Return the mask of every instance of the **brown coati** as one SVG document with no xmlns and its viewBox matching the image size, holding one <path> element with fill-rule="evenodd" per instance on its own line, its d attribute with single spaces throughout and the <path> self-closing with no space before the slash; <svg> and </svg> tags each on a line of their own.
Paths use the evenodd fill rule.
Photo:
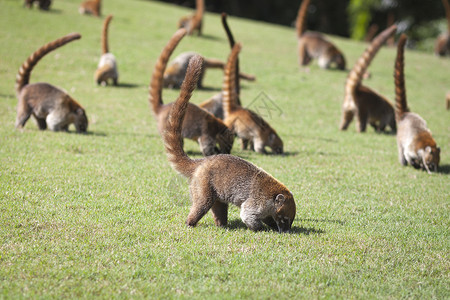
<svg viewBox="0 0 450 300">
<path fill-rule="evenodd" d="M 198 106 L 206 110 L 218 118 L 223 120 L 224 116 L 223 111 L 223 106 L 222 102 L 223 98 L 223 93 L 221 92 L 208 99 L 203 102 Z M 226 13 L 222 13 L 221 18 L 223 27 L 224 27 L 231 49 L 235 46 L 235 41 L 230 29 L 227 23 L 227 17 Z M 241 105 L 239 97 L 240 93 L 240 85 L 239 66 L 239 59 L 237 59 L 236 64 L 236 76 L 235 74 L 236 85 L 235 83 L 236 92 L 238 96 L 236 100 L 238 105 Z"/>
<path fill-rule="evenodd" d="M 188 138 L 198 142 L 204 156 L 220 153 L 230 153 L 234 140 L 234 136 L 223 122 L 204 110 L 193 104 L 189 104 L 187 110 L 186 116 L 183 123 L 182 134 L 183 138 Z M 162 51 L 155 65 L 149 89 L 149 101 L 155 116 L 160 134 L 164 134 L 169 111 L 173 103 L 163 104 L 162 99 L 163 74 L 170 56 L 179 42 L 186 34 L 186 31 L 183 27 L 175 33 Z M 215 147 L 218 143 L 219 148 Z"/>
<path fill-rule="evenodd" d="M 317 58 L 319 66 L 324 69 L 328 69 L 335 64 L 337 69 L 344 70 L 346 69 L 346 62 L 343 53 L 336 46 L 326 39 L 323 34 L 316 32 L 306 32 L 306 18 L 307 10 L 310 0 L 303 0 L 299 9 L 296 21 L 296 28 L 298 43 L 299 62 L 300 66 L 305 66 L 309 64 L 313 58 Z"/>
<path fill-rule="evenodd" d="M 395 113 L 398 127 L 397 134 L 397 140 L 399 160 L 401 164 L 406 166 L 408 163 L 414 167 L 424 169 L 429 173 L 432 171 L 437 172 L 440 160 L 440 150 L 432 136 L 431 132 L 427 127 L 426 121 L 417 114 L 410 112 L 407 106 L 406 92 L 404 78 L 404 47 L 406 42 L 407 36 L 403 33 L 398 41 L 397 56 L 395 66 L 395 90 L 396 98 Z"/>
<path fill-rule="evenodd" d="M 99 17 L 101 14 L 101 0 L 87 0 L 83 2 L 82 2 L 79 8 L 79 13 L 82 14 L 90 14 Z"/>
<path fill-rule="evenodd" d="M 442 2 L 444 6 L 446 16 L 447 24 L 447 32 L 441 34 L 437 39 L 435 45 L 435 54 L 439 56 L 443 56 L 450 55 L 450 4 L 449 0 L 442 0 Z"/>
<path fill-rule="evenodd" d="M 174 88 L 179 89 L 185 77 L 188 64 L 190 59 L 194 56 L 199 54 L 192 52 L 184 52 L 177 56 L 168 66 L 164 74 L 164 87 L 170 88 Z M 203 78 L 207 69 L 213 68 L 224 69 L 225 65 L 225 62 L 212 58 L 204 58 L 204 68 L 198 82 L 198 88 L 203 88 Z M 242 78 L 250 81 L 254 81 L 255 77 L 251 75 L 241 73 L 240 76 Z"/>
<path fill-rule="evenodd" d="M 204 10 L 204 0 L 196 0 L 196 10 L 194 14 L 190 16 L 186 16 L 181 18 L 178 23 L 178 28 L 184 28 L 187 30 L 187 34 L 192 35 L 196 30 L 199 37 L 202 33 L 203 18 Z"/>
<path fill-rule="evenodd" d="M 45 130 L 47 127 L 53 131 L 68 130 L 68 126 L 73 123 L 77 132 L 86 132 L 88 125 L 88 120 L 85 111 L 82 106 L 63 91 L 47 83 L 39 83 L 29 84 L 31 72 L 40 59 L 53 50 L 81 37 L 79 33 L 72 33 L 47 44 L 41 47 L 30 56 L 21 66 L 16 77 L 16 83 L 15 87 L 18 100 L 16 124 L 16 128 L 23 128 L 28 119 L 33 115 L 37 122 L 39 129 Z"/>
<path fill-rule="evenodd" d="M 34 2 L 38 2 L 39 8 L 39 9 L 44 10 L 49 10 L 51 4 L 51 0 L 25 0 L 24 5 L 28 8 L 32 8 Z"/>
<path fill-rule="evenodd" d="M 270 147 L 274 154 L 283 154 L 283 142 L 272 127 L 261 117 L 256 113 L 237 104 L 237 99 L 235 75 L 236 60 L 241 49 L 241 45 L 237 42 L 233 48 L 228 60 L 227 65 L 225 69 L 225 73 L 222 92 L 223 94 L 223 100 L 224 122 L 241 140 L 242 149 L 245 150 L 250 142 L 251 149 L 259 153 L 266 153 L 265 146 Z"/>
<path fill-rule="evenodd" d="M 182 138 L 182 126 L 185 115 L 189 107 L 188 102 L 196 86 L 196 82 L 201 74 L 202 60 L 201 56 L 196 56 L 191 59 L 185 80 L 182 85 L 179 97 L 171 107 L 167 121 L 166 128 L 162 135 L 168 159 L 173 169 L 188 178 L 192 205 L 186 221 L 187 226 L 195 226 L 202 217 L 211 209 L 216 226 L 226 226 L 228 219 L 228 204 L 233 204 L 240 207 L 240 217 L 248 228 L 255 231 L 264 229 L 264 223 L 281 233 L 290 231 L 296 212 L 296 205 L 292 194 L 287 187 L 263 170 L 248 162 L 238 157 L 225 154 L 211 156 L 193 160 L 183 151 Z"/>
<path fill-rule="evenodd" d="M 97 84 L 107 85 L 110 79 L 115 86 L 119 85 L 118 84 L 118 77 L 119 75 L 117 69 L 117 65 L 115 56 L 109 52 L 108 41 L 108 30 L 109 24 L 113 16 L 109 14 L 104 21 L 102 33 L 102 55 L 98 64 L 97 70 L 96 70 L 94 75 L 94 79 Z"/>
<path fill-rule="evenodd" d="M 393 105 L 385 98 L 362 84 L 362 79 L 363 75 L 378 51 L 387 39 L 390 36 L 396 32 L 396 25 L 393 25 L 382 32 L 375 37 L 372 42 L 364 52 L 348 75 L 345 87 L 345 96 L 342 107 L 342 114 L 340 130 L 346 130 L 356 114 L 357 126 L 357 132 L 364 132 L 368 123 L 378 132 L 383 132 L 388 125 L 394 133 L 396 129 L 395 116 Z"/>
</svg>

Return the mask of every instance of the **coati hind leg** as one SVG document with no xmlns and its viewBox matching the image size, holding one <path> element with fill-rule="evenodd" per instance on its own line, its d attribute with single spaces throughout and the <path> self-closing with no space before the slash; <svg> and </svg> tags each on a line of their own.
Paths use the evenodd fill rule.
<svg viewBox="0 0 450 300">
<path fill-rule="evenodd" d="M 192 201 L 192 205 L 186 221 L 187 226 L 195 226 L 198 222 L 213 206 L 215 198 L 214 192 L 210 188 L 208 180 L 205 179 L 208 178 L 207 174 L 203 174 L 204 176 L 200 174 L 195 174 L 199 176 L 193 178 L 190 184 L 190 192 Z"/>
<path fill-rule="evenodd" d="M 352 110 L 344 110 L 342 113 L 342 118 L 340 128 L 340 130 L 345 130 L 347 129 L 349 125 L 352 121 L 354 117 L 354 111 Z"/>
<path fill-rule="evenodd" d="M 228 204 L 216 200 L 211 208 L 211 212 L 213 216 L 215 224 L 216 225 L 220 227 L 226 226 L 227 225 L 228 215 Z"/>
<path fill-rule="evenodd" d="M 309 64 L 310 63 L 312 59 L 310 55 L 308 53 L 306 48 L 306 44 L 304 42 L 300 42 L 299 45 L 299 62 L 301 66 L 305 66 Z"/>
</svg>

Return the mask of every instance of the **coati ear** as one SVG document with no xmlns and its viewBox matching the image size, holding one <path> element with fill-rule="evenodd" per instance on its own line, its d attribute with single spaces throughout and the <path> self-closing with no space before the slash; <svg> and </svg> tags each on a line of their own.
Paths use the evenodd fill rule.
<svg viewBox="0 0 450 300">
<path fill-rule="evenodd" d="M 285 201 L 286 200 L 284 195 L 282 194 L 278 194 L 275 198 L 275 204 L 278 205 L 282 205 Z"/>
</svg>

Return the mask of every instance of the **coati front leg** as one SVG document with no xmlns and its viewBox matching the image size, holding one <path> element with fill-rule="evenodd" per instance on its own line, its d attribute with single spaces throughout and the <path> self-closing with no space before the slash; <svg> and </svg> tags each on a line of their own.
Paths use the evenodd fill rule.
<svg viewBox="0 0 450 300">
<path fill-rule="evenodd" d="M 223 227 L 227 225 L 228 215 L 228 204 L 216 200 L 211 208 L 211 212 L 213 216 L 216 227 L 217 226 Z"/>
<path fill-rule="evenodd" d="M 357 128 L 358 132 L 365 132 L 368 121 L 368 115 L 367 111 L 360 109 L 358 110 L 357 121 Z"/>
<path fill-rule="evenodd" d="M 242 220 L 246 225 L 248 228 L 254 231 L 258 231 L 264 229 L 264 226 L 259 216 L 259 212 L 254 208 L 259 206 L 257 204 L 253 203 L 252 199 L 247 199 L 241 206 L 240 216 Z"/>
<path fill-rule="evenodd" d="M 274 230 L 277 231 L 278 231 L 278 227 L 277 224 L 274 219 L 270 216 L 263 219 L 263 223 L 264 223 Z"/>
<path fill-rule="evenodd" d="M 45 118 L 41 118 L 36 116 L 34 116 L 37 124 L 40 130 L 45 130 L 47 129 L 47 125 L 46 120 Z"/>
</svg>

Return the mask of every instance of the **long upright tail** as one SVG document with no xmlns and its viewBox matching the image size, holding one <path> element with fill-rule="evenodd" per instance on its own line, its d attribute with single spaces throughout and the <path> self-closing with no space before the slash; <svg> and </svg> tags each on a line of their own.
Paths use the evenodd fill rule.
<svg viewBox="0 0 450 300">
<path fill-rule="evenodd" d="M 310 0 L 303 0 L 299 8 L 296 21 L 296 28 L 297 36 L 300 37 L 306 30 L 306 16 L 308 5 L 309 7 Z"/>
<path fill-rule="evenodd" d="M 235 46 L 235 41 L 231 31 L 227 23 L 227 16 L 226 12 L 221 14 L 222 23 L 227 35 L 231 50 Z M 240 88 L 239 63 L 239 59 L 237 59 L 236 62 L 236 68 L 235 81 L 236 81 L 235 85 L 236 89 L 236 92 L 239 96 L 240 92 Z M 239 97 L 237 100 L 239 105 L 240 105 Z"/>
<path fill-rule="evenodd" d="M 406 43 L 407 37 L 405 34 L 402 34 L 398 42 L 397 49 L 397 54 L 395 64 L 395 71 L 394 75 L 395 81 L 395 114 L 397 122 L 400 121 L 404 113 L 409 111 L 407 105 L 406 93 L 404 77 L 404 47 Z"/>
<path fill-rule="evenodd" d="M 393 25 L 380 33 L 375 37 L 351 70 L 347 78 L 345 91 L 346 97 L 352 95 L 356 88 L 361 82 L 364 74 L 371 62 L 380 48 L 386 41 L 390 36 L 396 32 L 397 26 Z"/>
<path fill-rule="evenodd" d="M 444 6 L 447 22 L 447 30 L 450 34 L 450 1 L 448 0 L 442 0 L 442 2 Z"/>
<path fill-rule="evenodd" d="M 235 86 L 236 82 L 235 78 L 236 74 L 235 70 L 236 66 L 236 62 L 241 48 L 241 43 L 236 43 L 233 48 L 227 62 L 224 73 L 225 73 L 224 77 L 223 88 L 222 86 L 223 100 L 222 102 L 224 114 L 224 119 L 226 119 L 232 110 L 238 106 L 237 99 L 236 87 Z"/>
<path fill-rule="evenodd" d="M 108 32 L 109 24 L 112 19 L 113 16 L 112 15 L 108 15 L 104 21 L 103 25 L 102 36 L 102 54 L 105 54 L 109 52 L 108 41 Z"/>
<path fill-rule="evenodd" d="M 196 29 L 194 28 L 198 28 L 203 19 L 204 9 L 204 0 L 196 0 L 196 10 L 194 15 L 192 19 L 192 23 L 190 27 L 190 31 Z M 188 33 L 191 34 L 191 32 Z"/>
<path fill-rule="evenodd" d="M 18 73 L 16 76 L 16 83 L 15 85 L 16 93 L 19 94 L 22 88 L 29 83 L 31 72 L 34 67 L 40 59 L 50 52 L 74 40 L 81 38 L 81 35 L 77 33 L 72 33 L 65 36 L 48 43 L 41 47 L 28 57 L 19 69 Z"/>
<path fill-rule="evenodd" d="M 159 109 L 163 103 L 162 100 L 163 76 L 169 59 L 174 50 L 180 41 L 186 34 L 186 29 L 180 27 L 171 38 L 167 44 L 163 49 L 155 65 L 149 87 L 149 101 L 154 113 L 158 114 Z"/>
<path fill-rule="evenodd" d="M 178 98 L 171 108 L 169 114 L 167 122 L 166 129 L 162 134 L 162 136 L 168 159 L 172 167 L 178 172 L 187 178 L 191 178 L 193 173 L 197 167 L 198 161 L 190 159 L 183 150 L 181 130 L 183 122 L 190 98 L 196 86 L 202 70 L 203 64 L 203 57 L 196 55 L 190 59 L 185 79 L 182 84 L 180 94 Z"/>
</svg>

